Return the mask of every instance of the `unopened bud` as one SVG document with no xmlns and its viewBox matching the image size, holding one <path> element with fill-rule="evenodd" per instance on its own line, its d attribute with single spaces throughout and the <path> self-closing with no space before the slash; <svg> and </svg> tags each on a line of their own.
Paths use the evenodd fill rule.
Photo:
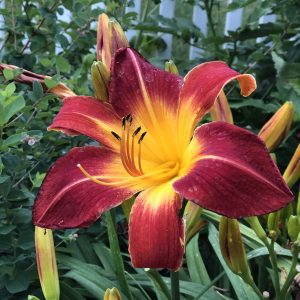
<svg viewBox="0 0 300 300">
<path fill-rule="evenodd" d="M 225 217 L 221 217 L 219 228 L 219 236 L 220 248 L 224 259 L 226 263 L 232 272 L 240 276 L 244 281 L 248 283 L 252 281 L 252 277 L 247 260 L 245 251 L 239 227 L 239 222 L 235 219 L 230 219 Z"/>
<path fill-rule="evenodd" d="M 177 68 L 175 64 L 172 60 L 168 60 L 170 61 L 166 61 L 165 64 L 165 71 L 166 71 L 170 73 L 178 75 L 179 73 Z"/>
<path fill-rule="evenodd" d="M 190 201 L 188 201 L 184 211 L 184 215 L 186 219 L 186 230 L 185 228 L 186 235 L 185 239 L 187 244 L 194 235 L 198 233 L 201 228 L 206 224 L 206 221 L 201 218 L 200 217 L 202 213 L 203 209 L 201 207 Z"/>
<path fill-rule="evenodd" d="M 106 14 L 101 14 L 98 19 L 97 42 L 97 60 L 103 62 L 109 73 L 111 61 L 114 54 L 119 48 L 128 47 L 129 44 L 125 35 L 119 23 L 114 20 L 110 20 Z"/>
<path fill-rule="evenodd" d="M 76 96 L 76 94 L 64 84 L 62 83 L 58 83 L 57 85 L 49 90 L 52 93 L 58 96 L 59 98 L 64 99 L 66 97 L 72 96 Z"/>
<path fill-rule="evenodd" d="M 286 169 L 283 175 L 283 177 L 285 181 L 290 188 L 296 183 L 300 176 L 300 146 L 299 144 L 295 152 Z"/>
<path fill-rule="evenodd" d="M 108 85 L 110 78 L 110 74 L 109 72 L 103 63 L 103 62 L 99 61 L 93 63 L 91 69 L 91 75 L 94 89 L 94 93 L 95 97 L 96 98 L 103 101 L 107 101 L 108 99 Z"/>
<path fill-rule="evenodd" d="M 42 86 L 44 91 L 49 91 L 57 96 L 62 99 L 69 96 L 76 96 L 76 94 L 69 88 L 64 84 L 63 83 L 59 83 L 55 86 L 54 87 L 49 89 L 45 83 L 45 79 L 51 79 L 51 77 L 49 76 L 39 74 L 23 69 L 22 69 L 20 74 L 19 74 L 13 79 L 17 82 L 23 83 L 27 84 L 32 85 L 34 81 L 38 81 Z M 5 69 L 12 70 L 21 70 L 17 66 L 4 64 L 0 64 L 0 76 L 4 71 Z"/>
<path fill-rule="evenodd" d="M 260 131 L 258 135 L 265 143 L 267 147 L 270 152 L 274 150 L 282 141 L 287 135 L 290 129 L 292 123 L 294 108 L 292 102 L 286 102 L 271 118 L 263 127 Z"/>
<path fill-rule="evenodd" d="M 46 229 L 35 226 L 35 237 L 36 257 L 39 277 L 43 293 L 46 300 L 59 300 L 60 293 L 59 282 L 57 267 L 55 252 L 53 237 L 51 229 Z"/>
<path fill-rule="evenodd" d="M 300 224 L 299 220 L 297 216 L 292 215 L 289 217 L 288 224 L 288 234 L 292 242 L 296 241 L 300 232 Z"/>
<path fill-rule="evenodd" d="M 222 90 L 218 97 L 216 99 L 212 108 L 210 112 L 212 120 L 213 121 L 222 121 L 227 122 L 233 124 L 233 118 L 231 110 L 226 96 L 223 90 Z"/>
<path fill-rule="evenodd" d="M 280 210 L 275 212 L 273 212 L 268 215 L 267 226 L 270 234 L 271 231 L 275 231 L 277 235 L 279 231 L 279 230 Z"/>
<path fill-rule="evenodd" d="M 103 300 L 122 300 L 121 296 L 117 288 L 113 288 L 111 289 L 107 289 L 104 295 L 104 296 Z"/>
</svg>

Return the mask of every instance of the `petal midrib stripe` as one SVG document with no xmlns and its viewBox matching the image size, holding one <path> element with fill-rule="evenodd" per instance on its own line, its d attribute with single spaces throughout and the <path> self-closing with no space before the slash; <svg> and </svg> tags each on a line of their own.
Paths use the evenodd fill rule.
<svg viewBox="0 0 300 300">
<path fill-rule="evenodd" d="M 226 158 L 213 155 L 203 155 L 205 156 L 201 156 L 196 162 L 201 160 L 210 159 L 218 160 L 226 163 L 236 168 L 244 171 L 253 177 L 259 178 L 262 181 L 266 183 L 278 191 L 282 193 L 287 194 L 283 190 L 279 188 L 273 183 L 269 181 L 264 177 L 258 173 L 251 169 Z"/>
</svg>

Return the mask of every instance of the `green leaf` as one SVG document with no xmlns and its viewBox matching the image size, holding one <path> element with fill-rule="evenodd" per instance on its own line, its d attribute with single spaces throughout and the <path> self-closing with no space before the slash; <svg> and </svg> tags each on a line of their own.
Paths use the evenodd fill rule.
<svg viewBox="0 0 300 300">
<path fill-rule="evenodd" d="M 56 65 L 59 71 L 63 73 L 69 73 L 71 69 L 71 66 L 67 60 L 62 56 L 56 56 Z"/>
<path fill-rule="evenodd" d="M 45 78 L 45 79 L 44 81 L 48 89 L 51 89 L 55 87 L 58 83 L 57 81 L 51 78 Z"/>
<path fill-rule="evenodd" d="M 10 136 L 4 140 L 0 147 L 0 150 L 4 150 L 8 148 L 9 147 L 14 146 L 21 142 L 27 135 L 26 131 L 21 133 L 15 134 Z"/>
<path fill-rule="evenodd" d="M 15 229 L 16 227 L 16 225 L 2 225 L 4 226 L 0 226 L 0 233 L 1 235 L 5 235 L 9 233 Z"/>
<path fill-rule="evenodd" d="M 33 94 L 36 99 L 38 99 L 42 97 L 43 95 L 43 88 L 40 82 L 38 81 L 34 81 L 33 84 Z"/>
<path fill-rule="evenodd" d="M 221 252 L 219 243 L 218 232 L 214 225 L 210 223 L 209 226 L 209 234 L 208 238 L 211 244 L 212 248 L 216 254 L 229 279 L 235 291 L 238 298 L 239 299 L 248 300 L 252 300 L 259 299 L 259 298 L 249 285 L 244 282 L 239 276 L 234 274 L 229 268 L 224 260 Z"/>
<path fill-rule="evenodd" d="M 197 234 L 190 240 L 186 247 L 186 256 L 189 274 L 193 282 L 197 282 L 202 284 L 205 285 L 210 284 L 211 281 L 208 274 L 200 253 L 198 243 L 199 234 Z"/>
<path fill-rule="evenodd" d="M 4 69 L 3 72 L 3 74 L 6 80 L 8 80 L 8 81 L 13 79 L 14 78 L 14 74 L 12 70 L 8 69 Z"/>
<path fill-rule="evenodd" d="M 19 269 L 20 270 L 16 270 L 16 276 L 11 280 L 6 283 L 6 287 L 9 292 L 13 294 L 21 292 L 27 290 L 27 289 L 29 285 L 29 278 L 28 276 L 23 270 Z"/>
<path fill-rule="evenodd" d="M 4 103 L 1 103 L 0 116 L 0 126 L 6 124 L 12 116 L 16 114 L 18 112 L 25 107 L 25 101 L 22 95 L 17 95 L 19 96 L 9 96 L 11 97 L 5 99 Z"/>
<path fill-rule="evenodd" d="M 6 86 L 5 91 L 6 92 L 8 97 L 10 96 L 15 92 L 16 88 L 15 84 L 16 83 L 12 82 L 10 83 Z"/>
</svg>

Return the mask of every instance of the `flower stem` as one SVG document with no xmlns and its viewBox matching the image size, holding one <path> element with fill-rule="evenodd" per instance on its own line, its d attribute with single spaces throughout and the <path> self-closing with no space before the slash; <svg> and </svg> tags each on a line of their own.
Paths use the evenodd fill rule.
<svg viewBox="0 0 300 300">
<path fill-rule="evenodd" d="M 127 280 L 125 276 L 125 271 L 123 261 L 120 250 L 119 243 L 114 223 L 111 212 L 109 211 L 105 213 L 105 214 L 108 230 L 108 234 L 110 247 L 115 267 L 117 279 L 121 289 L 128 298 L 128 299 L 133 300 L 132 296 Z"/>
<path fill-rule="evenodd" d="M 160 275 L 156 269 L 148 269 L 146 272 L 148 276 L 152 279 L 154 283 L 157 287 L 157 288 L 161 290 L 167 298 L 169 300 L 171 300 L 171 296 L 169 288 L 167 286 Z"/>
<path fill-rule="evenodd" d="M 179 279 L 179 271 L 171 271 L 171 299 L 174 300 L 180 300 L 180 296 Z"/>
<path fill-rule="evenodd" d="M 296 269 L 298 261 L 298 255 L 300 251 L 300 243 L 296 242 L 295 243 L 292 247 L 292 264 L 290 270 L 282 288 L 279 298 L 280 299 L 286 299 L 289 291 L 289 288 L 293 280 L 297 273 L 297 269 Z"/>
<path fill-rule="evenodd" d="M 281 299 L 279 298 L 280 290 L 280 282 L 278 270 L 277 257 L 274 248 L 274 239 L 271 240 L 271 245 L 269 242 L 265 243 L 265 245 L 267 248 L 269 252 L 269 256 L 273 271 L 274 275 L 274 281 L 275 295 L 276 293 L 275 299 Z"/>
<path fill-rule="evenodd" d="M 144 7 L 140 21 L 143 22 L 145 22 L 147 18 L 149 7 L 150 3 L 149 0 L 146 0 L 144 6 Z M 134 46 L 135 49 L 138 49 L 140 42 L 140 41 L 142 34 L 143 31 L 141 30 L 139 30 L 137 34 Z"/>
<path fill-rule="evenodd" d="M 274 248 L 275 238 L 272 238 L 270 243 L 263 228 L 262 227 L 257 217 L 248 217 L 250 218 L 246 218 L 247 222 L 249 223 L 256 234 L 259 238 L 264 244 L 267 249 L 268 249 L 270 260 L 274 274 L 274 285 L 276 297 L 275 298 L 276 300 L 279 299 L 280 289 L 280 283 L 278 270 L 277 257 Z"/>
</svg>

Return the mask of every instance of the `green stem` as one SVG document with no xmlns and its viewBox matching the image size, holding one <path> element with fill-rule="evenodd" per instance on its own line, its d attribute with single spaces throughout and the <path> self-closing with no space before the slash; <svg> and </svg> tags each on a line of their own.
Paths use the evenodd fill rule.
<svg viewBox="0 0 300 300">
<path fill-rule="evenodd" d="M 280 290 L 280 282 L 278 270 L 277 257 L 274 248 L 274 239 L 271 240 L 271 245 L 269 242 L 265 243 L 265 245 L 267 248 L 269 252 L 269 256 L 273 271 L 274 275 L 274 284 L 275 292 L 276 296 L 275 299 L 281 299 L 279 298 Z"/>
<path fill-rule="evenodd" d="M 145 1 L 145 6 L 140 20 L 142 23 L 145 22 L 148 14 L 149 7 L 150 1 L 148 0 Z M 144 31 L 140 30 L 137 35 L 136 38 L 134 46 L 135 49 L 139 49 L 138 48 L 142 34 L 142 32 Z"/>
<path fill-rule="evenodd" d="M 105 213 L 105 214 L 108 230 L 108 234 L 110 247 L 115 267 L 117 279 L 121 289 L 128 298 L 128 299 L 133 300 L 129 286 L 127 280 L 125 276 L 125 271 L 123 261 L 120 250 L 119 243 L 114 223 L 112 216 L 110 211 L 109 211 Z"/>
<path fill-rule="evenodd" d="M 292 248 L 292 264 L 289 272 L 285 282 L 280 293 L 279 299 L 286 299 L 289 292 L 289 288 L 293 280 L 297 273 L 298 273 L 296 269 L 298 261 L 298 256 L 300 249 L 300 243 L 296 241 Z"/>
<path fill-rule="evenodd" d="M 152 279 L 156 287 L 162 291 L 167 298 L 167 299 L 171 300 L 171 296 L 169 288 L 167 286 L 160 275 L 156 269 L 150 269 L 146 271 L 147 275 Z"/>
<path fill-rule="evenodd" d="M 175 271 L 171 271 L 171 299 L 174 300 L 180 300 L 180 296 L 179 279 L 179 271 L 173 272 Z"/>
<path fill-rule="evenodd" d="M 257 217 L 248 217 L 250 218 L 246 218 L 247 222 L 249 223 L 256 234 L 259 238 L 264 244 L 268 250 L 271 263 L 274 275 L 274 286 L 276 295 L 275 299 L 277 300 L 279 296 L 280 292 L 280 283 L 278 270 L 277 257 L 274 248 L 274 239 L 275 238 L 271 239 L 271 244 L 270 244 L 265 232 L 260 223 Z"/>
<path fill-rule="evenodd" d="M 225 275 L 225 271 L 222 272 L 216 277 L 207 285 L 203 288 L 203 290 L 193 299 L 196 300 L 197 300 L 201 298 L 215 283 L 221 278 Z"/>
<path fill-rule="evenodd" d="M 265 299 L 263 295 L 255 283 L 252 278 L 250 279 L 252 280 L 246 282 L 252 287 L 252 288 L 258 296 L 259 298 L 263 300 L 264 299 Z"/>
</svg>

